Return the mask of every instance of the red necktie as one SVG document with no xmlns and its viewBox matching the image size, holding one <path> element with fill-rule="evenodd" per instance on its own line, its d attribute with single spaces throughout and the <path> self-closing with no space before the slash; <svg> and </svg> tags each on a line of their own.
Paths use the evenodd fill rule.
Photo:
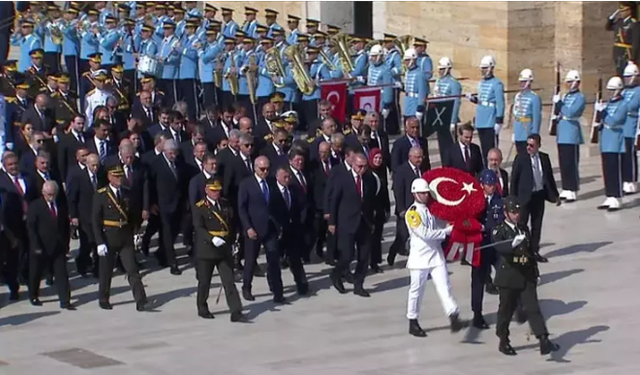
<svg viewBox="0 0 640 375">
<path fill-rule="evenodd" d="M 495 172 L 497 176 L 497 189 L 500 195 L 502 196 L 503 192 L 502 186 L 500 180 L 500 176 L 499 172 Z"/>
<path fill-rule="evenodd" d="M 304 178 L 301 172 L 299 170 L 297 173 L 299 180 L 300 178 L 300 183 L 302 188 L 305 193 L 307 192 L 307 186 L 305 182 Z"/>
<path fill-rule="evenodd" d="M 57 217 L 55 206 L 53 202 L 51 202 L 50 205 L 50 212 L 53 219 L 56 219 Z"/>
<path fill-rule="evenodd" d="M 362 176 L 358 175 L 356 177 L 356 187 L 359 195 L 362 199 L 362 186 L 361 177 Z"/>
<path fill-rule="evenodd" d="M 25 192 L 22 187 L 19 180 L 19 177 L 14 177 L 14 184 L 16 187 L 18 191 L 21 196 L 22 200 L 23 213 L 26 214 L 27 208 L 27 204 L 25 200 L 24 199 Z"/>
<path fill-rule="evenodd" d="M 465 163 L 467 167 L 467 169 L 469 169 L 471 168 L 471 164 L 470 155 L 469 147 L 465 145 L 464 147 L 465 151 Z"/>
<path fill-rule="evenodd" d="M 324 166 L 324 170 L 326 175 L 328 176 L 330 171 L 330 165 L 328 161 L 325 161 L 323 162 Z"/>
</svg>

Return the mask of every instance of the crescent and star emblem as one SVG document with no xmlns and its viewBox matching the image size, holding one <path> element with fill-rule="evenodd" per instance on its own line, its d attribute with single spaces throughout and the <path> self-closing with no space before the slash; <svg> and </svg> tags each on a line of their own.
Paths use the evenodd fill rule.
<svg viewBox="0 0 640 375">
<path fill-rule="evenodd" d="M 436 201 L 446 206 L 452 207 L 459 205 L 473 192 L 478 190 L 473 187 L 473 183 L 462 183 L 463 187 L 459 190 L 467 193 L 463 194 L 461 198 L 455 201 L 449 200 L 440 195 L 438 188 L 440 183 L 445 182 L 450 182 L 455 184 L 459 183 L 455 180 L 448 177 L 437 177 L 428 185 Z"/>
</svg>

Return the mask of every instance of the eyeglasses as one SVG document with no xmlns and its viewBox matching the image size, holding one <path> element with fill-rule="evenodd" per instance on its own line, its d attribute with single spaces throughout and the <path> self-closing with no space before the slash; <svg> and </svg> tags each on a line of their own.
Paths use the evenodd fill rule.
<svg viewBox="0 0 640 375">
<path fill-rule="evenodd" d="M 269 167 L 258 167 L 257 169 L 262 172 L 265 172 L 269 170 Z"/>
<path fill-rule="evenodd" d="M 44 140 L 43 139 L 39 139 L 34 142 L 41 144 L 39 143 L 44 143 Z"/>
<path fill-rule="evenodd" d="M 527 143 L 527 147 L 530 148 L 534 148 L 536 145 L 533 143 Z"/>
<path fill-rule="evenodd" d="M 248 148 L 250 148 L 254 147 L 254 144 L 245 144 L 247 145 L 242 145 Z"/>
</svg>

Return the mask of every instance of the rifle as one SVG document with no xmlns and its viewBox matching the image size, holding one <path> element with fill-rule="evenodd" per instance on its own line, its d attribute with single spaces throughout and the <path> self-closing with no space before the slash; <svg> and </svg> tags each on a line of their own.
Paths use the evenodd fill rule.
<svg viewBox="0 0 640 375">
<path fill-rule="evenodd" d="M 598 89 L 596 95 L 596 100 L 594 104 L 594 109 L 592 125 L 595 124 L 599 124 L 602 120 L 602 113 L 595 110 L 596 103 L 602 103 L 602 99 L 603 79 L 601 74 L 598 80 Z M 592 126 L 591 130 L 590 141 L 593 144 L 597 144 L 599 138 L 598 133 L 600 129 L 600 126 Z"/>
<path fill-rule="evenodd" d="M 557 128 L 560 117 L 559 118 L 561 106 L 554 102 L 552 106 L 549 127 L 549 135 L 553 136 L 557 136 Z M 555 91 L 553 96 L 560 95 L 561 91 L 561 67 L 559 62 L 556 63 Z"/>
</svg>

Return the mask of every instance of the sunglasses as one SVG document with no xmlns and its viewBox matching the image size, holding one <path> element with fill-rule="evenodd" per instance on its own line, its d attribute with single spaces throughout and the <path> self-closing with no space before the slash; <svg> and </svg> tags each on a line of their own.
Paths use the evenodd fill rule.
<svg viewBox="0 0 640 375">
<path fill-rule="evenodd" d="M 269 168 L 267 167 L 258 167 L 257 169 L 262 172 L 265 172 L 269 170 Z"/>
<path fill-rule="evenodd" d="M 40 139 L 36 140 L 36 143 L 44 143 L 44 140 Z"/>
<path fill-rule="evenodd" d="M 532 148 L 536 146 L 535 144 L 531 143 L 527 143 L 527 147 L 530 148 Z"/>
<path fill-rule="evenodd" d="M 244 147 L 250 148 L 254 147 L 254 144 L 248 144 L 244 145 Z"/>
</svg>

